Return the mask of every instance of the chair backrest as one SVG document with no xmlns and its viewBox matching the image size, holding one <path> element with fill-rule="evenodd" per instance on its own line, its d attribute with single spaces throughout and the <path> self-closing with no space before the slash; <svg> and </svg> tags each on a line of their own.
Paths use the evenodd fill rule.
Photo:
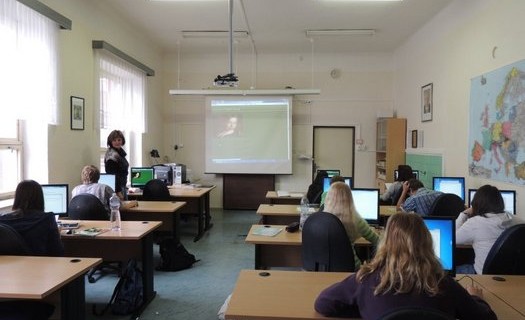
<svg viewBox="0 0 525 320">
<path fill-rule="evenodd" d="M 29 255 L 30 251 L 27 245 L 22 237 L 15 229 L 8 225 L 0 223 L 0 255 Z"/>
<path fill-rule="evenodd" d="M 310 271 L 349 272 L 355 271 L 355 265 L 353 248 L 342 222 L 335 215 L 325 212 L 317 212 L 309 216 L 305 222 L 302 231 L 302 249 L 303 269 Z"/>
<path fill-rule="evenodd" d="M 79 220 L 107 220 L 109 217 L 108 213 L 106 209 L 99 198 L 92 194 L 84 193 L 77 195 L 71 199 L 68 209 L 68 217 L 72 219 Z"/>
<path fill-rule="evenodd" d="M 465 210 L 465 205 L 463 200 L 458 196 L 454 194 L 450 193 L 443 193 L 435 199 L 429 211 L 429 215 L 436 216 L 452 216 L 457 218 L 462 211 Z"/>
<path fill-rule="evenodd" d="M 525 275 L 525 224 L 519 224 L 507 228 L 496 240 L 488 254 L 483 267 L 482 274 L 488 274 L 515 275 Z"/>
<path fill-rule="evenodd" d="M 380 320 L 419 320 L 423 319 L 428 320 L 452 320 L 456 318 L 437 310 L 433 309 L 409 307 L 406 308 L 400 308 L 390 312 L 380 318 Z"/>
<path fill-rule="evenodd" d="M 152 179 L 145 184 L 143 191 L 143 201 L 166 201 L 170 200 L 170 195 L 169 190 L 165 182 L 159 179 Z"/>
</svg>

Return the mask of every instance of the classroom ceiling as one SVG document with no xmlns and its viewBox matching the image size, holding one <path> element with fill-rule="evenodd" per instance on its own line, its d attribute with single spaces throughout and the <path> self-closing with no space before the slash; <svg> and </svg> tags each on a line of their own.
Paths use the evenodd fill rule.
<svg viewBox="0 0 525 320">
<path fill-rule="evenodd" d="M 254 52 L 259 54 L 280 53 L 301 53 L 308 52 L 325 53 L 392 52 L 453 0 L 406 0 L 398 2 L 373 2 L 330 0 L 233 0 L 233 30 L 249 31 L 249 38 L 235 39 L 234 52 Z M 166 1 L 138 0 L 104 0 L 119 14 L 126 20 L 143 30 L 147 36 L 160 45 L 165 52 L 177 52 L 178 47 L 182 53 L 211 53 L 228 52 L 229 37 L 219 39 L 203 38 L 183 38 L 182 31 L 204 31 L 229 30 L 229 7 L 228 0 L 188 0 Z M 361 35 L 320 37 L 308 38 L 304 32 L 309 29 L 375 29 L 375 34 L 371 36 Z"/>
</svg>

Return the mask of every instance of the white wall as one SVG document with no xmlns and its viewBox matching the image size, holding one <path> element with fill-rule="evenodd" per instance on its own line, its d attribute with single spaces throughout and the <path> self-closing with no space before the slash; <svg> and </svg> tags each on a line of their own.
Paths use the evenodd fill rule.
<svg viewBox="0 0 525 320">
<path fill-rule="evenodd" d="M 313 70 L 311 53 L 298 55 L 266 55 L 257 57 L 257 73 L 253 72 L 253 57 L 247 53 L 235 59 L 236 71 L 240 81 L 239 88 L 246 89 L 256 83 L 258 89 L 282 89 L 286 86 L 297 88 L 321 88 L 321 95 L 296 96 L 294 100 L 293 123 L 293 150 L 294 154 L 293 175 L 276 176 L 276 188 L 294 191 L 305 191 L 311 182 L 311 161 L 298 160 L 298 154 L 312 154 L 313 125 L 356 126 L 357 132 L 367 145 L 369 150 L 356 153 L 355 166 L 355 185 L 362 187 L 374 187 L 375 139 L 375 123 L 377 114 L 393 113 L 392 93 L 393 69 L 390 55 L 373 54 L 361 55 L 314 55 Z M 204 110 L 205 98 L 200 96 L 173 96 L 166 99 L 163 111 L 165 143 L 164 150 L 169 150 L 168 155 L 171 160 L 185 164 L 191 169 L 194 182 L 199 179 L 216 184 L 218 188 L 212 193 L 211 204 L 214 208 L 222 206 L 222 177 L 204 173 Z M 165 55 L 164 64 L 166 78 L 164 90 L 175 89 L 198 89 L 210 87 L 215 76 L 227 73 L 228 65 L 224 56 L 198 56 Z M 330 72 L 334 67 L 341 70 L 341 77 L 337 79 L 330 78 Z M 172 149 L 175 144 L 185 146 L 177 151 Z M 181 61 L 179 68 L 176 61 Z"/>
<path fill-rule="evenodd" d="M 148 132 L 144 137 L 142 154 L 145 164 L 149 164 L 150 159 L 148 154 L 152 147 L 162 144 L 162 123 L 160 110 L 162 99 L 162 71 L 160 50 L 143 35 L 132 26 L 121 19 L 117 15 L 107 8 L 103 0 L 70 0 L 66 1 L 48 0 L 42 0 L 47 5 L 73 21 L 72 31 L 60 30 L 60 92 L 59 101 L 61 123 L 56 126 L 50 126 L 48 130 L 49 170 L 49 182 L 62 183 L 69 183 L 71 187 L 80 183 L 80 172 L 82 167 L 87 164 L 99 164 L 99 136 L 97 126 L 94 122 L 95 103 L 94 98 L 95 86 L 93 77 L 94 67 L 94 53 L 92 47 L 92 40 L 104 40 L 156 71 L 156 76 L 147 78 L 147 89 L 149 93 L 146 103 L 148 110 L 147 114 Z M 85 98 L 85 131 L 70 131 L 70 99 L 71 95 Z"/>
<path fill-rule="evenodd" d="M 520 0 L 456 0 L 431 21 L 400 48 L 395 53 L 396 70 L 394 84 L 394 104 L 399 116 L 408 118 L 408 130 L 424 130 L 425 149 L 444 150 L 444 174 L 451 176 L 466 176 L 468 188 L 476 188 L 484 184 L 491 184 L 503 189 L 516 189 L 518 194 L 518 213 L 525 217 L 524 187 L 468 176 L 468 141 L 470 80 L 475 77 L 524 58 L 525 46 L 522 34 L 525 27 L 525 21 L 522 16 L 525 11 L 525 2 Z M 433 82 L 434 90 L 434 112 L 432 122 L 421 123 L 420 104 L 420 87 Z M 493 47 L 497 48 L 493 57 Z"/>
</svg>

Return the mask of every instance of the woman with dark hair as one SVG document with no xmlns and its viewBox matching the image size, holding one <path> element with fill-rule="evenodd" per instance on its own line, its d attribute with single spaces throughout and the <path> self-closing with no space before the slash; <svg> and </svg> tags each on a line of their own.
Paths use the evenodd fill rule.
<svg viewBox="0 0 525 320">
<path fill-rule="evenodd" d="M 108 148 L 106 152 L 104 160 L 106 173 L 115 174 L 116 178 L 116 182 L 115 191 L 121 200 L 127 200 L 127 188 L 126 188 L 129 164 L 126 158 L 127 154 L 122 147 L 125 145 L 125 138 L 123 134 L 120 130 L 114 130 L 107 136 L 107 144 Z"/>
<path fill-rule="evenodd" d="M 482 290 L 473 286 L 464 288 L 452 278 L 446 275 L 433 249 L 433 241 L 430 233 L 419 215 L 408 213 L 399 213 L 390 217 L 376 254 L 370 263 L 366 263 L 354 274 L 322 291 L 315 302 L 315 310 L 325 316 L 370 319 L 379 319 L 398 308 L 409 307 L 416 307 L 438 310 L 455 319 L 481 319 L 488 320 L 497 319 L 496 315 L 482 298 Z"/>
<path fill-rule="evenodd" d="M 11 212 L 0 216 L 0 222 L 10 226 L 16 230 L 24 239 L 32 255 L 45 256 L 62 256 L 64 251 L 56 221 L 53 214 L 44 212 L 44 200 L 42 188 L 36 181 L 30 180 L 24 180 L 18 184 L 15 193 L 15 197 Z"/>
<path fill-rule="evenodd" d="M 474 264 L 466 264 L 457 266 L 456 272 L 466 274 L 481 274 L 487 256 L 494 243 L 501 233 L 508 227 L 513 224 L 512 216 L 504 211 L 504 203 L 500 192 L 496 187 L 489 185 L 484 185 L 477 190 L 471 203 L 471 207 L 461 213 L 456 220 L 456 243 L 463 245 L 472 245 L 475 255 Z"/>
<path fill-rule="evenodd" d="M 398 175 L 395 180 L 380 197 L 380 201 L 384 204 L 392 205 L 396 205 L 399 198 L 402 192 L 403 186 L 403 182 L 408 181 L 414 177 L 412 168 L 408 165 L 399 165 L 397 171 L 398 171 Z"/>
</svg>

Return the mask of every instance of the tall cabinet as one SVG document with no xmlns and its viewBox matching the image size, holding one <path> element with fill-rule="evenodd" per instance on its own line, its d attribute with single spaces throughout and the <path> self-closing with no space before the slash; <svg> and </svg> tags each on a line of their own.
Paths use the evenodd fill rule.
<svg viewBox="0 0 525 320">
<path fill-rule="evenodd" d="M 376 163 L 376 184 L 383 194 L 385 190 L 385 183 L 394 181 L 394 170 L 401 164 L 405 164 L 406 134 L 406 119 L 402 118 L 380 118 L 377 120 Z"/>
</svg>

